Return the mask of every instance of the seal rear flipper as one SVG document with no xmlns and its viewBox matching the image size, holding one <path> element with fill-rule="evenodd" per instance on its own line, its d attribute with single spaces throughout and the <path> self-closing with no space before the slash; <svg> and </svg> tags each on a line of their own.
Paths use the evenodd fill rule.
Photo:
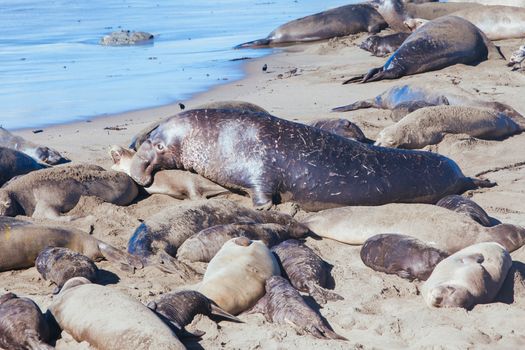
<svg viewBox="0 0 525 350">
<path fill-rule="evenodd" d="M 240 323 L 244 323 L 244 322 L 235 316 L 229 313 L 221 308 L 212 301 L 210 299 L 211 305 L 211 313 L 212 315 L 221 317 L 227 320 Z"/>
<path fill-rule="evenodd" d="M 462 192 L 479 188 L 489 188 L 493 187 L 497 185 L 497 183 L 486 179 L 481 179 L 475 178 L 465 177 L 465 182 L 463 187 L 460 192 Z"/>
<path fill-rule="evenodd" d="M 377 107 L 373 98 L 369 100 L 364 100 L 358 101 L 354 103 L 334 108 L 330 111 L 335 112 L 340 112 L 353 111 L 355 110 L 368 108 Z"/>
<path fill-rule="evenodd" d="M 129 254 L 124 252 L 101 241 L 98 241 L 98 247 L 101 253 L 105 259 L 111 262 L 120 264 L 120 268 L 125 271 L 134 272 L 135 269 L 142 269 L 144 266 L 140 258 Z"/>
<path fill-rule="evenodd" d="M 326 325 L 322 324 L 318 326 L 316 325 L 312 325 L 306 329 L 304 330 L 308 333 L 319 339 L 326 339 L 343 340 L 348 341 L 348 339 L 336 333 L 332 330 Z"/>
<path fill-rule="evenodd" d="M 320 304 L 326 304 L 328 300 L 329 301 L 344 300 L 344 298 L 338 294 L 334 292 L 328 290 L 320 286 L 314 284 L 310 286 L 309 287 L 309 292 L 312 297 Z"/>
<path fill-rule="evenodd" d="M 362 82 L 366 74 L 362 74 L 353 77 L 343 82 L 342 85 L 344 85 L 352 83 Z M 341 108 L 343 107 L 338 107 Z M 340 109 L 339 111 L 341 111 Z"/>
<path fill-rule="evenodd" d="M 158 255 L 152 260 L 148 264 L 156 267 L 162 271 L 168 273 L 179 275 L 185 281 L 197 279 L 195 278 L 201 275 L 188 265 L 174 258 L 164 251 L 160 251 Z"/>
<path fill-rule="evenodd" d="M 263 38 L 265 39 L 259 39 L 243 43 L 235 46 L 234 49 L 251 48 L 267 47 L 268 46 L 271 44 L 271 40 L 267 38 Z"/>
</svg>

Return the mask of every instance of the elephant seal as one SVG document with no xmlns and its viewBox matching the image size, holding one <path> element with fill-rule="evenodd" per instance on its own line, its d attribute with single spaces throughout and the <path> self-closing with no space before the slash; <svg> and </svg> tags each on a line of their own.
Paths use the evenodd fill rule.
<svg viewBox="0 0 525 350">
<path fill-rule="evenodd" d="M 408 37 L 411 33 L 402 32 L 382 36 L 378 35 L 373 35 L 364 40 L 358 47 L 362 49 L 371 52 L 375 56 L 382 57 L 387 55 L 397 50 Z"/>
<path fill-rule="evenodd" d="M 313 211 L 345 205 L 378 205 L 393 202 L 435 202 L 444 196 L 480 186 L 492 186 L 492 184 L 463 176 L 458 166 L 451 160 L 440 155 L 423 152 L 390 149 L 377 147 L 346 139 L 319 129 L 285 120 L 266 114 L 221 110 L 193 110 L 176 115 L 162 123 L 141 146 L 133 158 L 130 174 L 137 183 L 147 186 L 152 182 L 154 170 L 178 168 L 196 172 L 224 187 L 249 192 L 254 206 L 260 209 L 269 209 L 274 203 L 294 201 L 307 211 Z"/>
<path fill-rule="evenodd" d="M 369 3 L 378 11 L 388 24 L 391 29 L 398 32 L 405 32 L 409 31 L 404 24 L 404 22 L 408 17 L 405 10 L 405 6 L 403 2 L 399 0 L 370 0 Z"/>
<path fill-rule="evenodd" d="M 194 235 L 188 239 L 181 245 L 177 251 L 177 259 L 181 260 L 194 262 L 199 261 L 204 262 L 208 262 L 214 257 L 224 244 L 230 239 L 243 236 L 253 240 L 261 240 L 267 247 L 271 247 L 279 243 L 292 237 L 297 238 L 305 236 L 309 231 L 307 228 L 299 224 L 291 226 L 278 224 L 236 223 L 237 224 L 218 225 L 205 229 Z"/>
<path fill-rule="evenodd" d="M 48 247 L 40 252 L 35 262 L 37 270 L 44 279 L 54 283 L 57 287 L 53 293 L 57 294 L 68 279 L 75 277 L 84 277 L 93 283 L 97 277 L 98 269 L 91 259 L 81 254 L 67 248 L 59 247 Z"/>
<path fill-rule="evenodd" d="M 233 315 L 238 314 L 252 307 L 264 294 L 266 280 L 272 276 L 280 274 L 280 268 L 275 258 L 267 247 L 261 241 L 252 241 L 245 237 L 238 237 L 226 242 L 221 249 L 209 263 L 201 283 L 197 287 L 198 291 L 213 301 L 224 310 Z"/>
<path fill-rule="evenodd" d="M 512 67 L 513 67 L 512 71 L 513 70 L 521 69 L 522 65 L 522 63 L 525 59 L 525 45 L 521 45 L 516 52 L 515 50 L 509 59 L 507 66 Z"/>
<path fill-rule="evenodd" d="M 50 165 L 62 164 L 71 161 L 64 157 L 57 151 L 49 147 L 38 145 L 19 136 L 14 135 L 0 126 L 0 147 L 4 147 L 16 150 L 24 153 L 37 161 Z"/>
<path fill-rule="evenodd" d="M 183 279 L 190 279 L 194 273 L 174 258 L 178 249 L 188 238 L 201 231 L 212 226 L 236 223 L 273 223 L 283 225 L 289 228 L 290 232 L 299 232 L 306 229 L 289 215 L 274 211 L 255 211 L 228 200 L 212 199 L 208 200 L 191 201 L 172 207 L 167 208 L 145 220 L 134 232 L 128 243 L 128 252 L 142 260 L 145 265 L 154 264 L 167 272 L 182 274 Z"/>
<path fill-rule="evenodd" d="M 13 216 L 21 214 L 38 218 L 46 218 L 67 221 L 75 218 L 71 216 L 63 216 L 60 214 L 70 210 L 75 207 L 81 196 L 96 196 L 108 202 L 118 205 L 127 205 L 138 195 L 138 188 L 129 176 L 121 172 L 107 171 L 100 167 L 92 165 L 75 165 L 44 169 L 39 171 L 33 172 L 12 181 L 0 190 L 0 215 Z"/>
<path fill-rule="evenodd" d="M 362 245 L 369 238 L 375 235 L 385 233 L 397 233 L 411 236 L 451 254 L 472 244 L 487 241 L 494 241 L 500 243 L 510 251 L 514 251 L 525 244 L 525 228 L 508 224 L 502 224 L 491 227 L 484 227 L 463 214 L 433 205 L 425 204 L 390 204 L 382 206 L 368 207 L 364 206 L 335 208 L 312 214 L 301 221 L 312 231 L 319 236 L 336 240 L 347 244 Z"/>
<path fill-rule="evenodd" d="M 457 3 L 457 2 L 461 3 L 465 2 L 466 3 L 475 3 L 483 5 L 503 5 L 508 6 L 525 7 L 525 0 L 450 0 L 451 3 Z"/>
<path fill-rule="evenodd" d="M 37 162 L 32 158 L 21 152 L 8 148 L 0 147 L 0 186 L 2 186 L 7 182 L 13 178 L 17 176 L 26 174 L 33 171 L 38 170 L 45 168 L 45 167 Z"/>
<path fill-rule="evenodd" d="M 372 143 L 372 141 L 367 138 L 359 127 L 355 124 L 346 119 L 338 118 L 328 118 L 326 119 L 315 120 L 307 125 L 309 125 L 329 132 L 349 139 L 361 142 L 368 143 Z"/>
<path fill-rule="evenodd" d="M 150 194 L 163 194 L 168 195 L 177 199 L 188 199 L 192 200 L 208 198 L 223 194 L 230 193 L 228 190 L 199 175 L 190 172 L 179 170 L 163 170 L 156 173 L 151 185 L 143 188 Z M 120 146 L 112 145 L 109 152 L 114 164 L 110 169 L 123 172 L 129 175 L 130 173 L 131 161 L 135 151 Z"/>
<path fill-rule="evenodd" d="M 512 264 L 512 259 L 508 251 L 500 244 L 493 242 L 483 242 L 465 248 L 446 258 L 437 265 L 427 281 L 423 284 L 421 292 L 428 306 L 433 307 L 461 307 L 467 309 L 471 309 L 477 304 L 489 303 L 493 301 L 500 289 Z"/>
<path fill-rule="evenodd" d="M 346 80 L 343 84 L 358 82 L 364 83 L 389 79 L 396 79 L 404 76 L 442 69 L 455 64 L 464 64 L 475 65 L 488 59 L 503 58 L 496 47 L 478 28 L 468 21 L 462 18 L 453 16 L 446 16 L 431 21 L 413 32 L 391 56 L 383 66 L 371 69 L 365 74 Z"/>
<path fill-rule="evenodd" d="M 403 102 L 398 104 L 392 109 L 391 113 L 391 117 L 393 121 L 398 122 L 407 115 L 417 110 L 422 108 L 436 106 L 436 104 L 431 103 L 424 101 L 411 101 L 409 102 Z M 448 105 L 448 101 L 443 100 L 447 102 L 439 105 Z"/>
<path fill-rule="evenodd" d="M 379 134 L 374 145 L 386 147 L 396 147 L 408 149 L 418 149 L 441 142 L 446 134 L 465 134 L 477 138 L 491 140 L 504 138 L 525 130 L 525 118 L 516 119 L 499 112 L 472 107 L 454 106 L 434 106 L 419 109 L 407 115 L 395 124 L 385 128 Z"/>
<path fill-rule="evenodd" d="M 379 234 L 371 237 L 366 240 L 363 245 L 360 252 L 360 257 L 364 264 L 374 270 L 390 274 L 395 274 L 402 278 L 412 280 L 417 279 L 423 281 L 427 279 L 437 264 L 449 255 L 431 245 L 410 236 L 395 234 Z"/>
<path fill-rule="evenodd" d="M 79 230 L 69 229 L 51 226 L 46 226 L 34 224 L 30 222 L 7 217 L 0 217 L 0 271 L 8 271 L 16 269 L 22 269 L 34 266 L 36 259 L 41 252 L 48 247 L 65 247 L 84 255 L 89 258 L 96 261 L 104 259 L 119 264 L 120 267 L 126 270 L 133 270 L 133 268 L 142 268 L 142 264 L 135 258 Z"/>
<path fill-rule="evenodd" d="M 18 297 L 12 293 L 8 293 L 0 296 L 0 348 L 14 350 L 22 350 L 26 349 L 37 350 L 48 350 L 55 349 L 50 345 L 46 343 L 50 341 L 51 332 L 50 328 L 45 318 L 40 309 L 31 299 Z"/>
<path fill-rule="evenodd" d="M 346 338 L 334 332 L 322 318 L 312 309 L 306 304 L 297 290 L 293 288 L 287 280 L 280 276 L 272 276 L 266 280 L 265 286 L 266 294 L 253 308 L 249 313 L 262 313 L 269 322 L 290 326 L 294 328 L 297 333 L 302 334 L 310 334 L 319 339 L 330 339 L 347 340 Z"/>
<path fill-rule="evenodd" d="M 473 220 L 486 227 L 494 226 L 500 223 L 495 219 L 491 218 L 479 205 L 470 199 L 459 195 L 450 195 L 443 198 L 436 203 L 436 205 L 456 212 L 461 213 L 469 217 Z"/>
<path fill-rule="evenodd" d="M 194 317 L 198 314 L 205 315 L 209 317 L 216 316 L 235 322 L 242 322 L 240 319 L 228 313 L 219 307 L 212 301 L 199 292 L 191 290 L 178 291 L 178 292 L 163 294 L 157 300 L 148 302 L 147 307 L 164 317 L 178 329 L 183 330 L 185 326 L 191 323 Z M 205 332 L 199 331 L 193 335 L 202 336 Z"/>
<path fill-rule="evenodd" d="M 461 10 L 467 9 L 471 9 L 482 6 L 481 4 L 462 2 L 458 3 L 446 2 L 432 2 L 434 3 L 417 4 L 411 3 L 405 4 L 405 9 L 407 17 L 416 18 L 421 18 L 425 19 L 430 20 L 445 16 Z"/>
<path fill-rule="evenodd" d="M 66 331 L 78 342 L 86 341 L 93 347 L 103 350 L 136 349 L 180 350 L 185 348 L 171 329 L 151 310 L 140 302 L 121 292 L 112 288 L 90 283 L 87 279 L 80 277 L 75 277 L 66 282 L 61 291 L 50 306 L 49 310 L 61 328 Z"/>
<path fill-rule="evenodd" d="M 280 26 L 273 31 L 265 38 L 252 41 L 240 44 L 234 47 L 235 49 L 264 47 L 301 42 L 306 42 L 334 38 L 362 32 L 367 32 L 376 33 L 389 26 L 381 14 L 368 4 L 353 4 L 339 7 L 297 19 L 284 24 Z"/>
<path fill-rule="evenodd" d="M 329 300 L 341 300 L 345 299 L 338 294 L 326 289 L 330 276 L 331 267 L 307 246 L 294 239 L 289 239 L 273 247 L 271 251 L 277 256 L 280 263 L 285 274 L 296 289 L 303 292 L 308 292 L 319 304 L 325 304 Z"/>
</svg>

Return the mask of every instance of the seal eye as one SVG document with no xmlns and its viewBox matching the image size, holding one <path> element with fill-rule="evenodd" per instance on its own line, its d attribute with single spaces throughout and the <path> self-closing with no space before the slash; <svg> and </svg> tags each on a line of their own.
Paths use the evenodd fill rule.
<svg viewBox="0 0 525 350">
<path fill-rule="evenodd" d="M 157 145 L 156 143 L 156 147 L 158 151 L 163 151 L 164 149 L 164 145 L 162 143 L 158 143 Z"/>
</svg>

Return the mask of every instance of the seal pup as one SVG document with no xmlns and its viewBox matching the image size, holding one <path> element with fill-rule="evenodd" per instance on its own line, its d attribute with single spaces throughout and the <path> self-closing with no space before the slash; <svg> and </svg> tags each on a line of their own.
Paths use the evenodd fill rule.
<svg viewBox="0 0 525 350">
<path fill-rule="evenodd" d="M 436 205 L 456 212 L 461 213 L 469 217 L 473 220 L 486 227 L 490 227 L 500 223 L 497 220 L 490 217 L 483 208 L 482 208 L 476 203 L 470 199 L 460 195 L 449 195 L 439 200 Z"/>
<path fill-rule="evenodd" d="M 426 204 L 389 204 L 381 206 L 370 207 L 362 206 L 346 207 L 330 209 L 312 214 L 301 221 L 314 233 L 319 236 L 336 240 L 347 244 L 362 245 L 369 238 L 375 235 L 385 233 L 397 233 L 411 236 L 451 254 L 472 244 L 487 241 L 494 241 L 500 243 L 510 251 L 514 251 L 525 244 L 525 228 L 509 224 L 501 224 L 491 227 L 484 227 L 465 215 L 438 206 Z"/>
<path fill-rule="evenodd" d="M 368 4 L 353 4 L 339 7 L 297 19 L 286 23 L 280 26 L 273 31 L 265 38 L 252 41 L 240 44 L 234 47 L 235 49 L 264 47 L 301 42 L 305 42 L 321 40 L 344 36 L 364 32 L 376 33 L 389 26 L 381 14 Z"/>
<path fill-rule="evenodd" d="M 37 270 L 44 279 L 53 283 L 57 286 L 52 294 L 57 294 L 68 279 L 75 277 L 83 277 L 94 283 L 97 277 L 98 269 L 94 262 L 89 258 L 81 254 L 67 248 L 57 247 L 48 247 L 41 251 L 35 262 Z"/>
<path fill-rule="evenodd" d="M 417 279 L 423 281 L 427 279 L 437 264 L 449 255 L 433 246 L 410 236 L 395 234 L 380 234 L 368 238 L 364 243 L 360 251 L 360 257 L 364 264 L 374 270 L 390 274 L 395 274 L 402 278 L 412 280 Z"/>
<path fill-rule="evenodd" d="M 34 224 L 30 222 L 7 217 L 0 217 L 0 272 L 28 268 L 34 266 L 36 259 L 41 252 L 48 247 L 61 247 L 68 248 L 76 252 L 84 255 L 90 259 L 97 261 L 104 259 L 117 264 L 122 269 L 129 271 L 135 268 L 142 268 L 142 265 L 138 259 L 107 244 L 79 230 Z"/>
<path fill-rule="evenodd" d="M 512 259 L 508 251 L 500 244 L 493 242 L 483 242 L 465 248 L 446 258 L 437 265 L 427 281 L 423 284 L 421 292 L 428 306 L 433 307 L 461 307 L 467 309 L 471 309 L 477 304 L 489 303 L 493 301 L 500 289 L 512 264 Z"/>
<path fill-rule="evenodd" d="M 273 247 L 271 250 L 278 258 L 284 273 L 287 276 L 294 288 L 300 291 L 309 293 L 319 304 L 325 304 L 329 300 L 341 300 L 345 299 L 338 294 L 326 289 L 330 276 L 331 267 L 321 258 L 307 246 L 294 239 L 289 239 Z"/>
<path fill-rule="evenodd" d="M 226 242 L 221 249 L 209 263 L 201 283 L 195 289 L 210 299 L 227 312 L 234 315 L 242 312 L 252 307 L 264 294 L 266 280 L 272 276 L 281 274 L 280 268 L 275 258 L 268 248 L 260 241 L 252 241 L 245 237 L 238 237 Z"/>
<path fill-rule="evenodd" d="M 61 291 L 50 306 L 49 310 L 61 329 L 65 330 L 78 342 L 86 341 L 92 346 L 102 350 L 139 349 L 178 350 L 186 349 L 174 333 L 154 312 L 137 300 L 115 289 L 94 284 L 82 277 L 75 277 L 66 282 Z"/>
<path fill-rule="evenodd" d="M 402 32 L 382 36 L 380 35 L 374 35 L 370 36 L 362 42 L 358 47 L 362 49 L 371 52 L 375 56 L 382 57 L 387 55 L 397 50 L 408 37 L 411 33 Z"/>
<path fill-rule="evenodd" d="M 129 176 L 121 172 L 107 171 L 100 167 L 92 165 L 75 165 L 44 169 L 39 171 L 30 173 L 12 181 L 0 190 L 0 215 L 12 216 L 25 215 L 37 218 L 45 218 L 66 221 L 76 218 L 72 216 L 66 216 L 60 215 L 74 208 L 82 196 L 96 196 L 110 203 L 118 205 L 127 205 L 138 195 L 138 188 Z"/>
<path fill-rule="evenodd" d="M 378 205 L 394 202 L 434 202 L 448 194 L 458 193 L 480 186 L 493 186 L 489 183 L 466 177 L 452 160 L 439 155 L 426 152 L 396 150 L 373 146 L 346 139 L 317 128 L 285 120 L 266 114 L 220 110 L 193 110 L 176 115 L 162 123 L 141 146 L 133 158 L 130 174 L 137 183 L 146 187 L 152 182 L 154 172 L 158 169 L 183 169 L 195 172 L 227 188 L 248 192 L 254 206 L 259 209 L 270 209 L 275 203 L 294 201 L 307 211 L 314 211 L 345 205 Z"/>
<path fill-rule="evenodd" d="M 45 167 L 34 160 L 34 159 L 23 153 L 9 148 L 0 147 L 0 186 L 2 186 L 7 182 L 13 178 L 17 176 L 26 174 L 33 171 L 38 170 L 45 168 Z"/>
<path fill-rule="evenodd" d="M 242 322 L 240 319 L 228 313 L 219 307 L 212 301 L 199 292 L 191 290 L 185 290 L 176 292 L 164 294 L 154 301 L 148 302 L 147 307 L 164 317 L 172 324 L 182 332 L 185 326 L 191 323 L 193 319 L 198 313 L 210 317 L 214 316 L 235 322 Z M 193 335 L 200 337 L 206 333 L 202 331 L 196 331 Z"/>
<path fill-rule="evenodd" d="M 442 69 L 455 64 L 464 64 L 475 65 L 488 59 L 502 59 L 501 55 L 495 46 L 478 28 L 468 21 L 462 18 L 453 16 L 446 16 L 431 21 L 413 32 L 391 56 L 382 67 L 372 68 L 365 74 L 346 80 L 343 84 L 358 82 L 364 83 L 389 79 L 396 79 L 404 76 Z"/>
<path fill-rule="evenodd" d="M 20 298 L 11 292 L 0 296 L 0 348 L 12 350 L 50 350 L 55 348 L 46 343 L 50 341 L 51 332 L 47 321 L 38 306 L 30 298 Z"/>
<path fill-rule="evenodd" d="M 253 240 L 261 240 L 267 247 L 271 247 L 279 243 L 292 237 L 297 239 L 304 236 L 310 231 L 304 226 L 299 224 L 290 226 L 278 224 L 236 223 L 237 224 L 217 225 L 203 230 L 189 238 L 181 245 L 177 251 L 177 259 L 181 260 L 194 262 L 198 261 L 203 262 L 208 262 L 214 257 L 224 244 L 230 239 L 243 236 Z"/>
<path fill-rule="evenodd" d="M 163 194 L 168 195 L 177 199 L 188 199 L 192 200 L 209 198 L 223 194 L 230 193 L 228 190 L 197 174 L 186 171 L 178 170 L 160 170 L 155 175 L 152 184 L 144 188 L 148 194 Z M 124 172 L 128 175 L 130 174 L 131 162 L 133 156 L 136 152 L 130 149 L 114 145 L 110 147 L 109 153 L 114 163 L 111 170 Z"/>
<path fill-rule="evenodd" d="M 525 118 L 512 118 L 500 112 L 472 107 L 456 106 L 434 106 L 419 109 L 409 114 L 393 125 L 387 127 L 380 132 L 376 140 L 375 145 L 386 147 L 396 147 L 408 149 L 418 149 L 441 142 L 446 134 L 465 134 L 477 138 L 491 140 L 504 138 L 523 131 L 525 127 Z"/>
<path fill-rule="evenodd" d="M 13 149 L 24 153 L 37 161 L 50 165 L 62 164 L 71 161 L 64 157 L 57 151 L 49 147 L 38 145 L 19 136 L 14 135 L 0 126 L 0 147 L 4 147 Z"/>
<path fill-rule="evenodd" d="M 309 125 L 329 132 L 349 139 L 361 142 L 368 143 L 372 143 L 372 141 L 366 137 L 360 128 L 355 124 L 346 119 L 340 118 L 328 118 L 316 120 L 308 124 Z"/>
<path fill-rule="evenodd" d="M 266 280 L 265 286 L 266 294 L 252 309 L 249 313 L 262 313 L 268 322 L 270 322 L 293 327 L 298 334 L 310 334 L 319 339 L 328 339 L 349 340 L 344 337 L 335 333 L 319 315 L 305 303 L 302 297 L 296 289 L 294 289 L 286 279 L 280 276 L 272 276 Z"/>
</svg>

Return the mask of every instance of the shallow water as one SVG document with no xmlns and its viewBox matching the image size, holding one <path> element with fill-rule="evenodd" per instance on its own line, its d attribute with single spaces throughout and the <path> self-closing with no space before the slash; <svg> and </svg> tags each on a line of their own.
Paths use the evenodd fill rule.
<svg viewBox="0 0 525 350">
<path fill-rule="evenodd" d="M 270 53 L 272 49 L 246 50 L 231 50 L 234 45 L 247 41 L 264 37 L 278 25 L 293 19 L 352 2 L 339 0 L 287 0 L 265 1 L 226 0 L 214 1 L 197 0 L 179 1 L 115 0 L 66 1 L 22 0 L 0 0 L 0 104 L 2 108 L 0 124 L 7 129 L 36 127 L 85 119 L 95 116 L 172 103 L 208 89 L 212 86 L 242 77 L 241 62 L 229 60 L 242 57 L 257 57 Z M 122 47 L 105 47 L 98 44 L 101 36 L 120 29 L 150 32 L 155 35 L 154 44 Z"/>
</svg>

